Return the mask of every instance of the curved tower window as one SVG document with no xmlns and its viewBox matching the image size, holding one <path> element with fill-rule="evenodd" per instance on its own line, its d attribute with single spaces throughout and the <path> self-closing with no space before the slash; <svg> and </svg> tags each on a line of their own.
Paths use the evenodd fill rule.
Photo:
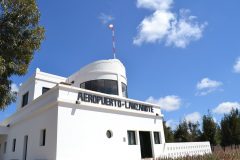
<svg viewBox="0 0 240 160">
<path fill-rule="evenodd" d="M 99 92 L 109 94 L 118 95 L 118 82 L 114 80 L 107 80 L 101 79 L 103 80 L 93 80 L 85 82 L 81 84 L 80 83 L 80 88 L 86 89 Z"/>
<path fill-rule="evenodd" d="M 127 86 L 127 85 L 122 82 L 121 84 L 122 86 L 122 93 L 123 97 L 127 97 L 126 98 L 128 97 Z"/>
</svg>

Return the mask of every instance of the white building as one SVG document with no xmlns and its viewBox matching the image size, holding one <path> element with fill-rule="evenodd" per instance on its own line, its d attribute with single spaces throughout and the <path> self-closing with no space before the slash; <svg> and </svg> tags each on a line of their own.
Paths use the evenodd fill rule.
<svg viewBox="0 0 240 160">
<path fill-rule="evenodd" d="M 102 160 L 138 160 L 143 158 L 166 157 L 175 157 L 187 155 L 211 153 L 209 142 L 193 143 L 165 143 L 163 127 L 163 116 L 161 112 L 160 106 L 140 101 L 129 99 L 127 95 L 127 81 L 125 68 L 119 60 L 115 59 L 105 60 L 97 61 L 86 66 L 79 71 L 67 78 L 45 73 L 37 69 L 34 75 L 21 85 L 18 95 L 17 110 L 14 114 L 0 123 L 0 160 L 75 160 L 84 159 L 93 160 L 97 159 Z"/>
</svg>

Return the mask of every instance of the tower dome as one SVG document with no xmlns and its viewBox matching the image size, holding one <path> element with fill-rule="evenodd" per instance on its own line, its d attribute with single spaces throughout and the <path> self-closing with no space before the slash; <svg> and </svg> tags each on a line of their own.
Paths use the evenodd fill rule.
<svg viewBox="0 0 240 160">
<path fill-rule="evenodd" d="M 127 97 L 127 84 L 126 71 L 124 66 L 119 59 L 110 59 L 108 60 L 99 60 L 87 65 L 74 74 L 72 75 L 68 78 L 68 82 L 74 83 L 73 84 L 73 86 L 82 88 L 107 94 L 118 95 L 122 97 Z"/>
</svg>

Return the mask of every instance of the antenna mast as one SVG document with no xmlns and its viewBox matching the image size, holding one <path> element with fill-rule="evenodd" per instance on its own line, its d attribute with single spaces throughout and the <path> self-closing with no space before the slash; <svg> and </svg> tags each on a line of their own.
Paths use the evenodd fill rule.
<svg viewBox="0 0 240 160">
<path fill-rule="evenodd" d="M 112 32 L 112 50 L 114 59 L 116 59 L 116 54 L 115 41 L 115 34 L 114 25 L 113 24 L 109 24 L 109 28 Z"/>
</svg>

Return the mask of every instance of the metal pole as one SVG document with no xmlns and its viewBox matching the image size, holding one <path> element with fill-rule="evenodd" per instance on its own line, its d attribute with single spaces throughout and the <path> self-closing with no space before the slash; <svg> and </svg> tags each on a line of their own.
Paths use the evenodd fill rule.
<svg viewBox="0 0 240 160">
<path fill-rule="evenodd" d="M 110 24 L 109 27 L 111 29 L 112 33 L 112 50 L 114 59 L 116 59 L 116 53 L 115 40 L 115 34 L 114 25 L 112 24 Z"/>
</svg>

